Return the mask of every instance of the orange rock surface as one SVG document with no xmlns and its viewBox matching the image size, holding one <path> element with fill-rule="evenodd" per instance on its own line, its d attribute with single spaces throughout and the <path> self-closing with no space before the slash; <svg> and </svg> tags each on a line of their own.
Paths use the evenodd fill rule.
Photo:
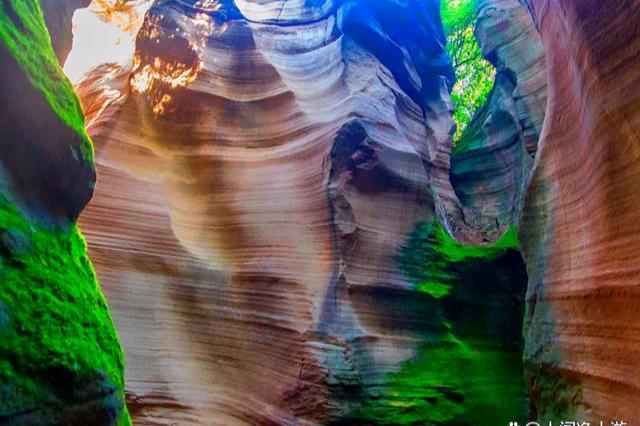
<svg viewBox="0 0 640 426">
<path fill-rule="evenodd" d="M 617 420 L 633 422 L 640 418 L 640 330 L 637 319 L 640 312 L 639 266 L 640 250 L 640 214 L 637 206 L 640 181 L 640 113 L 640 25 L 640 2 L 633 0 L 610 1 L 580 0 L 534 0 L 529 2 L 544 44 L 548 71 L 548 107 L 539 145 L 534 172 L 525 203 L 520 231 L 529 275 L 528 306 L 525 322 L 526 351 L 533 413 L 539 417 L 551 417 L 566 408 L 591 422 Z"/>
<path fill-rule="evenodd" d="M 188 7 L 177 3 L 152 6 L 138 34 L 136 50 L 129 67 L 105 64 L 89 73 L 77 86 L 86 113 L 89 132 L 95 140 L 98 181 L 93 200 L 81 218 L 95 265 L 126 348 L 131 413 L 136 424 L 298 425 L 328 423 L 348 411 L 353 389 L 379 385 L 384 375 L 414 355 L 429 319 L 395 263 L 398 250 L 418 222 L 431 220 L 436 215 L 429 167 L 449 150 L 451 123 L 445 77 L 450 71 L 443 56 L 440 23 L 416 2 L 413 16 L 402 6 L 387 2 L 397 21 L 418 19 L 418 42 L 386 34 L 385 11 L 367 8 L 335 10 L 329 0 L 317 8 L 283 7 L 273 9 L 248 1 L 213 9 Z M 374 30 L 368 40 L 356 40 L 349 33 L 363 15 Z M 405 60 L 384 65 L 376 46 L 385 43 Z"/>
</svg>

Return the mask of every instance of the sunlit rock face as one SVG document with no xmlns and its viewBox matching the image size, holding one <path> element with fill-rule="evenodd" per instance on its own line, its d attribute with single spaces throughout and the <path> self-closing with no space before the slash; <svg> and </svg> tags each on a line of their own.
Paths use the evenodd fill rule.
<svg viewBox="0 0 640 426">
<path fill-rule="evenodd" d="M 636 1 L 601 2 L 593 0 L 534 0 L 529 3 L 539 26 L 546 54 L 549 102 L 539 144 L 534 172 L 527 196 L 520 231 L 530 280 L 525 330 L 527 364 L 533 415 L 542 418 L 560 417 L 573 411 L 573 418 L 596 422 L 617 419 L 632 422 L 640 417 L 640 374 L 637 318 L 640 304 L 638 285 L 638 262 L 640 258 L 640 219 L 637 203 L 640 180 L 640 159 L 638 149 L 640 90 L 640 34 L 639 30 L 640 4 Z"/>
<path fill-rule="evenodd" d="M 478 18 L 475 31 L 483 54 L 496 68 L 494 88 L 487 102 L 478 112 L 454 149 L 452 154 L 450 178 L 463 208 L 466 222 L 489 239 L 502 234 L 509 225 L 518 222 L 522 200 L 524 196 L 544 117 L 547 99 L 546 88 L 546 68 L 543 48 L 538 31 L 528 9 L 515 0 L 487 0 L 476 3 Z"/>
<path fill-rule="evenodd" d="M 446 321 L 429 315 L 432 300 L 418 296 L 397 264 L 399 252 L 418 222 L 431 222 L 439 199 L 456 199 L 447 180 L 452 123 L 447 91 L 452 74 L 442 48 L 443 38 L 436 1 L 253 2 L 160 1 L 149 9 L 137 34 L 135 54 L 126 64 L 104 63 L 84 74 L 76 86 L 84 105 L 89 130 L 96 142 L 98 181 L 93 201 L 81 220 L 127 352 L 131 412 L 137 424 L 297 425 L 330 423 L 355 413 L 360 395 L 379 388 L 387 374 L 415 355 L 427 331 L 445 333 Z"/>
</svg>

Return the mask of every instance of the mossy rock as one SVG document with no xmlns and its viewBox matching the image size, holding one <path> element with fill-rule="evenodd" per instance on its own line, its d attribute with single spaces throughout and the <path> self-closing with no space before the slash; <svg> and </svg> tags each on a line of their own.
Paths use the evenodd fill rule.
<svg viewBox="0 0 640 426">
<path fill-rule="evenodd" d="M 74 93 L 70 83 L 63 73 L 53 50 L 50 36 L 46 27 L 44 18 L 38 0 L 4 0 L 0 9 L 0 42 L 18 62 L 33 86 L 42 93 L 48 102 L 51 109 L 60 120 L 80 135 L 79 153 L 87 162 L 93 162 L 93 147 L 84 127 L 84 119 L 79 100 Z"/>
<path fill-rule="evenodd" d="M 129 424 L 123 399 L 123 381 L 124 357 L 103 295 L 100 290 L 92 267 L 87 255 L 85 241 L 74 224 L 67 229 L 49 228 L 28 221 L 6 198 L 0 196 L 0 424 L 94 424 L 98 425 Z"/>
<path fill-rule="evenodd" d="M 56 58 L 38 1 L 34 0 L 6 0 L 0 6 L 0 112 L 0 192 L 14 196 L 14 200 L 31 219 L 52 222 L 74 222 L 91 197 L 95 182 L 95 171 L 92 143 L 85 129 L 82 109 L 70 83 L 64 75 Z"/>
<path fill-rule="evenodd" d="M 397 372 L 389 374 L 379 386 L 366 390 L 360 407 L 337 424 L 389 426 L 468 425 L 487 426 L 525 420 L 527 409 L 527 399 L 522 358 L 523 344 L 521 329 L 527 278 L 524 264 L 519 253 L 515 229 L 510 229 L 497 243 L 487 246 L 467 246 L 452 239 L 438 222 L 434 221 L 417 225 L 399 254 L 398 264 L 416 293 L 430 297 L 436 304 L 429 313 L 435 323 L 439 321 L 443 326 L 440 330 L 425 334 L 415 357 L 405 362 Z"/>
<path fill-rule="evenodd" d="M 124 356 L 106 303 L 87 255 L 85 242 L 75 223 L 75 219 L 91 196 L 95 177 L 91 142 L 84 128 L 84 120 L 80 104 L 57 62 L 38 0 L 5 0 L 0 6 L 0 192 L 0 425 L 131 425 L 124 401 Z"/>
</svg>

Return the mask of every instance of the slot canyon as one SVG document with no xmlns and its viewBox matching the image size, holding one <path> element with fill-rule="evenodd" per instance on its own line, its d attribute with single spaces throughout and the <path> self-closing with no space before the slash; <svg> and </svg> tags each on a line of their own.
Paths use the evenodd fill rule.
<svg viewBox="0 0 640 426">
<path fill-rule="evenodd" d="M 640 421 L 640 0 L 1 0 L 0 27 L 0 425 L 420 426 L 577 425 L 637 426 Z"/>
</svg>

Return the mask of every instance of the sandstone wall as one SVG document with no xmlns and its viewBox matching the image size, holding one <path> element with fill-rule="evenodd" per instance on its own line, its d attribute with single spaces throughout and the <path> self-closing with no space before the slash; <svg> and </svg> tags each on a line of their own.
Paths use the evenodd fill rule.
<svg viewBox="0 0 640 426">
<path fill-rule="evenodd" d="M 640 163 L 638 151 L 640 88 L 640 28 L 637 24 L 640 14 L 640 1 L 535 0 L 529 2 L 542 37 L 548 70 L 548 104 L 532 178 L 525 202 L 520 230 L 529 277 L 528 304 L 525 322 L 526 353 L 533 415 L 543 418 L 559 417 L 571 412 L 592 422 L 617 419 L 631 422 L 640 417 L 640 371 L 636 361 L 639 355 L 637 316 L 639 310 L 638 271 L 640 244 L 637 202 Z"/>
<path fill-rule="evenodd" d="M 402 1 L 236 2 L 158 2 L 150 9 L 138 34 L 136 50 L 129 66 L 103 64 L 76 85 L 96 147 L 98 182 L 93 201 L 81 218 L 100 279 L 104 285 L 127 350 L 130 405 L 136 424 L 302 425 L 347 422 L 412 422 L 398 407 L 409 405 L 422 421 L 460 421 L 483 407 L 487 414 L 521 409 L 523 400 L 518 337 L 479 332 L 499 328 L 500 321 L 472 301 L 473 289 L 490 283 L 471 280 L 451 293 L 418 288 L 422 280 L 404 271 L 398 259 L 412 246 L 411 234 L 437 254 L 452 245 L 416 231 L 438 219 L 447 227 L 456 220 L 457 199 L 448 180 L 452 123 L 448 90 L 453 75 L 445 55 L 437 2 Z M 494 301 L 516 317 L 521 308 L 521 269 L 497 274 Z M 489 376 L 465 390 L 472 373 L 501 367 L 503 355 L 516 374 L 494 373 L 515 397 L 507 403 L 488 394 Z M 488 261 L 437 277 L 445 288 L 490 266 L 495 253 L 491 250 Z M 417 384 L 410 369 L 431 359 L 426 343 L 439 355 L 440 367 L 419 368 L 428 378 Z M 449 410 L 460 397 L 471 401 Z M 455 356 L 455 362 L 446 363 L 447 349 Z M 486 253 L 474 251 L 470 258 L 482 258 Z M 460 261 L 457 247 L 450 256 Z"/>
</svg>

